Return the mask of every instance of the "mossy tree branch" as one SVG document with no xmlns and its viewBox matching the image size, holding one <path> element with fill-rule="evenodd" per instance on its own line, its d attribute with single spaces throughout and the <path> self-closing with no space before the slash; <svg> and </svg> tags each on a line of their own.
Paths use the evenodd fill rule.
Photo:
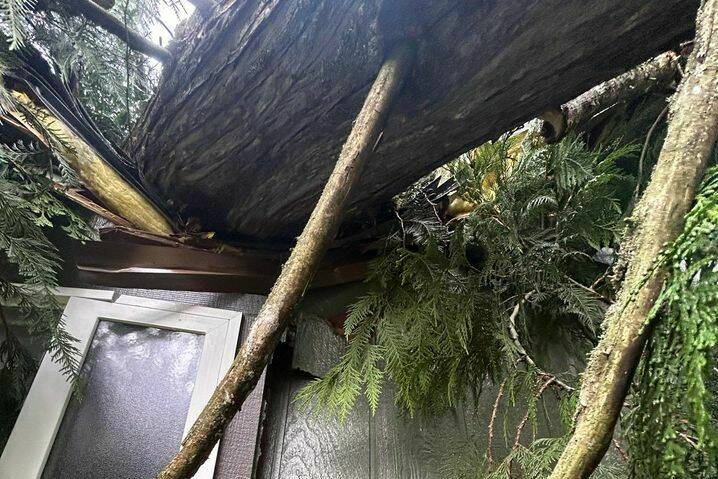
<svg viewBox="0 0 718 479">
<path fill-rule="evenodd" d="M 358 182 L 362 168 L 374 149 L 393 101 L 397 97 L 413 57 L 412 48 L 403 44 L 392 52 L 383 64 L 346 141 L 333 171 L 309 220 L 291 253 L 228 373 L 224 377 L 185 439 L 179 452 L 157 477 L 161 479 L 191 478 L 206 459 L 221 436 L 225 427 L 234 416 L 256 384 L 290 319 L 292 310 L 302 297 L 320 260 L 338 230 L 346 203 L 352 189 Z"/>
<path fill-rule="evenodd" d="M 659 86 L 671 83 L 678 74 L 680 56 L 670 50 L 642 64 L 613 79 L 604 82 L 558 108 L 549 110 L 540 115 L 543 121 L 541 133 L 547 142 L 553 143 L 561 140 L 571 128 L 580 129 L 584 126 L 596 115 L 618 103 L 629 101 Z"/>
<path fill-rule="evenodd" d="M 718 32 L 714 29 L 718 21 L 718 0 L 706 0 L 699 11 L 695 47 L 688 64 L 688 72 L 672 102 L 667 136 L 651 180 L 632 217 L 633 230 L 629 233 L 621 252 L 628 265 L 623 287 L 615 303 L 609 310 L 605 321 L 606 331 L 591 357 L 583 379 L 574 431 L 552 474 L 550 479 L 568 479 L 587 478 L 600 462 L 611 442 L 614 429 L 650 330 L 645 321 L 663 286 L 665 272 L 655 269 L 655 262 L 664 247 L 679 235 L 683 227 L 683 218 L 690 208 L 710 155 L 718 137 Z"/>
</svg>

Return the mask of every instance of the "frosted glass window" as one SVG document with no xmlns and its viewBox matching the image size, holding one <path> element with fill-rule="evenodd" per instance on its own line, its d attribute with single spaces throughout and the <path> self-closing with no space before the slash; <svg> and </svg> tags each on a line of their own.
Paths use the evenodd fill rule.
<svg viewBox="0 0 718 479">
<path fill-rule="evenodd" d="M 204 335 L 104 320 L 100 320 L 83 365 L 84 392 L 81 401 L 74 394 L 68 405 L 42 475 L 43 479 L 105 479 L 152 478 L 180 447 L 202 351 Z"/>
<path fill-rule="evenodd" d="M 114 303 L 74 297 L 69 299 L 64 314 L 67 332 L 76 339 L 85 385 L 83 399 L 74 398 L 71 385 L 51 355 L 44 356 L 21 411 L 0 458 L 0 479 L 144 479 L 153 477 L 181 446 L 181 440 L 199 415 L 234 358 L 241 324 L 241 313 L 178 303 L 122 296 Z M 213 479 L 217 448 L 195 474 L 194 479 Z"/>
</svg>

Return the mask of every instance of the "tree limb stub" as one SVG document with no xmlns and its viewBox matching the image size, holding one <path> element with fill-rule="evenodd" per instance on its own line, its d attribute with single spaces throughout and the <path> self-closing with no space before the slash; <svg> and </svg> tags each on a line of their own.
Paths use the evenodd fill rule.
<svg viewBox="0 0 718 479">
<path fill-rule="evenodd" d="M 543 121 L 541 133 L 548 143 L 558 142 L 570 128 L 582 128 L 591 118 L 615 104 L 633 99 L 658 86 L 667 84 L 675 78 L 679 67 L 679 55 L 674 52 L 668 51 L 646 62 L 611 80 L 604 82 L 563 105 L 558 109 L 554 108 L 546 111 L 540 117 Z"/>
<path fill-rule="evenodd" d="M 352 189 L 358 182 L 363 167 L 371 154 L 393 102 L 397 97 L 413 59 L 413 48 L 403 44 L 393 50 L 383 64 L 343 147 L 339 158 L 305 227 L 265 302 L 232 365 L 184 440 L 180 451 L 157 477 L 161 479 L 191 478 L 206 459 L 221 436 L 225 427 L 240 408 L 249 393 L 254 387 L 271 356 L 282 333 L 288 325 L 292 311 L 304 293 L 319 262 L 339 227 L 344 209 Z"/>
<path fill-rule="evenodd" d="M 201 15 L 206 16 L 210 13 L 214 6 L 214 0 L 188 0 L 200 13 Z"/>
<path fill-rule="evenodd" d="M 53 1 L 37 5 L 41 8 L 45 8 L 70 14 L 70 15 L 83 17 L 126 43 L 131 49 L 147 55 L 163 62 L 169 61 L 172 57 L 171 53 L 166 49 L 150 41 L 138 33 L 128 28 L 118 19 L 106 11 L 102 6 L 95 2 L 90 0 L 64 0 L 63 2 L 57 3 Z"/>
<path fill-rule="evenodd" d="M 627 259 L 628 267 L 624 283 L 616 302 L 607 312 L 604 335 L 593 353 L 583 377 L 574 431 L 552 474 L 550 479 L 568 479 L 587 478 L 600 462 L 611 442 L 615 426 L 650 330 L 646 323 L 647 316 L 663 286 L 665 271 L 655 271 L 647 278 L 663 248 L 680 234 L 685 216 L 694 201 L 695 193 L 718 135 L 718 32 L 712 28 L 718 21 L 718 0 L 706 0 L 698 13 L 696 44 L 688 64 L 688 72 L 672 101 L 667 136 L 650 182 L 633 215 L 635 229 L 630 232 L 622 248 L 622 256 Z"/>
<path fill-rule="evenodd" d="M 101 7 L 107 10 L 111 9 L 115 4 L 115 0 L 92 0 L 93 2 L 97 4 Z"/>
</svg>

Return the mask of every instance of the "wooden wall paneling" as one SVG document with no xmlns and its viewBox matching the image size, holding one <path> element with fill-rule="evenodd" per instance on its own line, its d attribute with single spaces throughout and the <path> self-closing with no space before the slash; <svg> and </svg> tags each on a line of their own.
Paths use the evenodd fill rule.
<svg viewBox="0 0 718 479">
<path fill-rule="evenodd" d="M 361 402 L 349 416 L 344 424 L 328 419 L 326 415 L 310 413 L 299 404 L 291 401 L 298 391 L 312 380 L 296 375 L 291 382 L 289 389 L 290 402 L 288 407 L 284 432 L 281 470 L 279 475 L 280 479 L 353 479 L 370 477 L 370 459 L 368 409 L 365 403 Z"/>
</svg>

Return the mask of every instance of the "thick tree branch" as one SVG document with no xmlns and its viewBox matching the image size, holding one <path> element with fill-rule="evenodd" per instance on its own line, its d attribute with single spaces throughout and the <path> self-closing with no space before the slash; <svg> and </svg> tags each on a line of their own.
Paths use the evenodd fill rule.
<svg viewBox="0 0 718 479">
<path fill-rule="evenodd" d="M 713 28 L 718 22 L 718 0 L 706 0 L 699 11 L 695 47 L 688 64 L 688 72 L 672 101 L 667 136 L 650 182 L 633 215 L 632 223 L 635 227 L 622 247 L 622 256 L 627 259 L 628 270 L 616 302 L 608 311 L 605 323 L 606 332 L 593 353 L 583 378 L 574 431 L 550 479 L 570 479 L 587 478 L 600 462 L 611 442 L 614 429 L 650 330 L 646 323 L 646 318 L 662 288 L 665 276 L 665 271 L 655 271 L 655 261 L 665 246 L 675 239 L 682 230 L 684 217 L 693 203 L 696 191 L 718 136 L 718 32 Z"/>
<path fill-rule="evenodd" d="M 666 52 L 642 64 L 611 80 L 605 82 L 595 87 L 557 109 L 548 110 L 541 115 L 543 123 L 541 132 L 547 142 L 555 142 L 560 140 L 570 128 L 580 129 L 594 116 L 618 103 L 627 101 L 637 97 L 658 86 L 665 85 L 673 80 L 678 72 L 679 62 L 679 56 L 673 52 Z"/>
<path fill-rule="evenodd" d="M 88 0 L 65 0 L 61 2 L 50 1 L 38 3 L 38 7 L 49 9 L 75 16 L 80 16 L 85 18 L 99 27 L 116 36 L 134 50 L 152 57 L 160 61 L 165 62 L 171 60 L 171 53 L 167 49 L 155 44 L 136 32 L 128 28 L 118 19 L 109 13 L 94 1 Z"/>
<path fill-rule="evenodd" d="M 292 310 L 302 297 L 325 251 L 338 230 L 346 203 L 352 189 L 358 182 L 362 168 L 371 154 L 393 102 L 398 94 L 413 57 L 411 48 L 403 44 L 393 51 L 383 64 L 348 137 L 333 171 L 310 218 L 290 255 L 230 369 L 221 382 L 185 439 L 179 452 L 157 477 L 161 479 L 182 479 L 191 477 L 206 459 L 221 436 L 225 427 L 240 408 L 257 381 L 273 352 L 279 339 L 289 322 Z"/>
</svg>

